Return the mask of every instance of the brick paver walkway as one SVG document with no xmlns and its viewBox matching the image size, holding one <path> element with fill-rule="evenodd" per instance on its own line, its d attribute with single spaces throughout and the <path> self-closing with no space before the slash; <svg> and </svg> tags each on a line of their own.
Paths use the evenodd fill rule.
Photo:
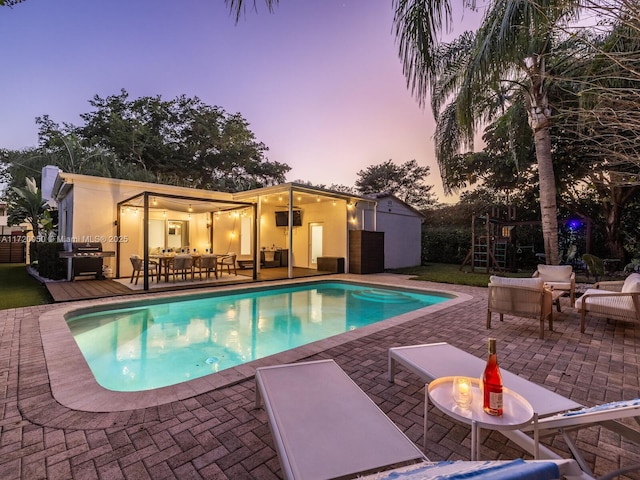
<svg viewBox="0 0 640 480">
<path fill-rule="evenodd" d="M 119 479 L 169 478 L 190 479 L 279 479 L 280 471 L 264 411 L 254 409 L 255 384 L 253 378 L 182 401 L 139 410 L 111 413 L 76 412 L 57 403 L 52 397 L 38 329 L 38 316 L 51 306 L 0 310 L 0 479 Z M 554 332 L 546 332 L 544 341 L 538 338 L 538 322 L 506 316 L 504 323 L 494 320 L 492 331 L 485 330 L 486 289 L 432 284 L 436 288 L 464 292 L 473 296 L 472 300 L 327 350 L 308 359 L 332 358 L 415 442 L 421 443 L 423 387 L 418 378 L 400 368 L 395 385 L 387 382 L 387 349 L 393 346 L 445 341 L 483 358 L 489 333 L 498 339 L 500 366 L 586 405 L 639 397 L 640 325 L 589 318 L 585 335 L 579 333 L 579 317 L 563 298 L 563 312 L 556 317 Z M 596 428 L 580 431 L 577 442 L 597 475 L 633 463 L 640 463 L 640 447 L 622 442 L 616 434 Z M 469 459 L 470 429 L 431 409 L 427 453 L 431 460 Z M 497 432 L 484 435 L 480 454 L 484 458 L 510 459 L 523 456 L 523 452 Z M 569 458 L 561 436 L 543 442 Z"/>
</svg>

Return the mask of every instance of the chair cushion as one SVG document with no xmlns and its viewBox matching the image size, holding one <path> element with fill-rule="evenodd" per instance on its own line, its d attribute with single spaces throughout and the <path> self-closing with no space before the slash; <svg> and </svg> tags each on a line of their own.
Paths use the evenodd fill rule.
<svg viewBox="0 0 640 480">
<path fill-rule="evenodd" d="M 490 283 L 494 285 L 499 285 L 516 286 L 533 288 L 542 289 L 544 285 L 544 281 L 539 278 L 511 278 L 495 276 L 490 276 Z"/>
<path fill-rule="evenodd" d="M 640 292 L 640 273 L 633 273 L 625 279 L 621 292 Z"/>
<path fill-rule="evenodd" d="M 571 277 L 573 270 L 571 265 L 538 265 L 537 269 L 538 271 L 538 278 L 539 278 L 546 282 L 561 282 L 570 283 Z"/>
<path fill-rule="evenodd" d="M 611 291 L 597 289 L 587 289 L 585 294 L 593 295 L 584 299 L 586 306 L 586 311 L 607 315 L 631 318 L 635 318 L 635 311 L 632 299 L 628 296 L 603 296 Z M 578 310 L 582 307 L 582 301 L 577 302 Z"/>
</svg>

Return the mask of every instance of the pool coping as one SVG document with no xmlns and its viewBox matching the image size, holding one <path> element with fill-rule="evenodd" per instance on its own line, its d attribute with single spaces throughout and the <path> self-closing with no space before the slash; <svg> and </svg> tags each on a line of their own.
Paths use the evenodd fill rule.
<svg viewBox="0 0 640 480">
<path fill-rule="evenodd" d="M 52 393 L 57 402 L 73 410 L 92 412 L 112 412 L 133 410 L 161 405 L 188 398 L 238 383 L 254 376 L 258 367 L 295 362 L 334 347 L 401 324 L 469 300 L 471 296 L 463 293 L 447 291 L 421 285 L 419 281 L 408 281 L 409 276 L 383 274 L 365 277 L 343 274 L 311 279 L 307 278 L 291 279 L 236 286 L 220 286 L 207 289 L 168 292 L 119 297 L 70 303 L 42 314 L 39 318 L 39 324 L 46 365 Z M 331 280 L 396 288 L 406 288 L 418 291 L 431 292 L 452 296 L 450 300 L 410 312 L 370 325 L 321 340 L 175 385 L 137 392 L 119 392 L 106 389 L 97 383 L 66 322 L 65 316 L 71 312 L 104 305 L 114 306 L 170 297 L 185 297 L 213 292 L 218 293 L 306 283 L 325 283 Z"/>
</svg>

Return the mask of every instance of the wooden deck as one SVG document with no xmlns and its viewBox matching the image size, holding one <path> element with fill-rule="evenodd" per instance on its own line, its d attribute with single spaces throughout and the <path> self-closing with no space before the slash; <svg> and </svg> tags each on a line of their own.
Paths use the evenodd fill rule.
<svg viewBox="0 0 640 480">
<path fill-rule="evenodd" d="M 156 286 L 152 289 L 147 291 L 141 290 L 132 290 L 118 281 L 87 279 L 73 281 L 47 282 L 45 285 L 54 302 L 63 302 L 112 297 L 126 295 L 162 292 L 167 291 L 182 291 L 188 289 L 195 289 L 220 285 L 240 284 L 250 282 L 251 270 L 240 271 L 237 277 L 233 276 L 227 280 L 212 282 L 203 281 L 183 285 L 168 283 L 164 286 Z M 287 268 L 267 268 L 261 270 L 258 281 L 265 281 L 286 279 L 288 274 Z M 329 274 L 331 272 L 324 272 L 313 269 L 300 268 L 294 267 L 293 272 L 295 278 L 323 275 Z"/>
<path fill-rule="evenodd" d="M 60 302 L 100 298 L 140 293 L 130 289 L 123 285 L 113 280 L 84 280 L 80 281 L 74 281 L 48 282 L 44 284 L 55 302 Z"/>
</svg>

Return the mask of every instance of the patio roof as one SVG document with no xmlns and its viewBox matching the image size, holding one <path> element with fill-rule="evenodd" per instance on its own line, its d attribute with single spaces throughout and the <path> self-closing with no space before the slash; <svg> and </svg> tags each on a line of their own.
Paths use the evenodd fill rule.
<svg viewBox="0 0 640 480">
<path fill-rule="evenodd" d="M 194 213 L 203 213 L 232 210 L 252 206 L 252 203 L 246 202 L 191 196 L 175 195 L 153 191 L 144 191 L 117 204 L 122 208 L 144 208 L 144 203 L 145 195 L 149 198 L 148 207 L 153 209 L 185 212 Z"/>
<path fill-rule="evenodd" d="M 272 200 L 281 206 L 286 208 L 288 204 L 288 200 L 285 195 L 293 194 L 294 206 L 314 203 L 320 201 L 321 198 L 329 198 L 346 201 L 348 203 L 355 204 L 359 202 L 365 202 L 371 205 L 376 205 L 378 200 L 357 195 L 339 192 L 312 186 L 292 182 L 288 183 L 241 192 L 233 194 L 234 199 L 241 201 L 248 201 L 257 203 L 258 198 L 268 201 Z"/>
</svg>

